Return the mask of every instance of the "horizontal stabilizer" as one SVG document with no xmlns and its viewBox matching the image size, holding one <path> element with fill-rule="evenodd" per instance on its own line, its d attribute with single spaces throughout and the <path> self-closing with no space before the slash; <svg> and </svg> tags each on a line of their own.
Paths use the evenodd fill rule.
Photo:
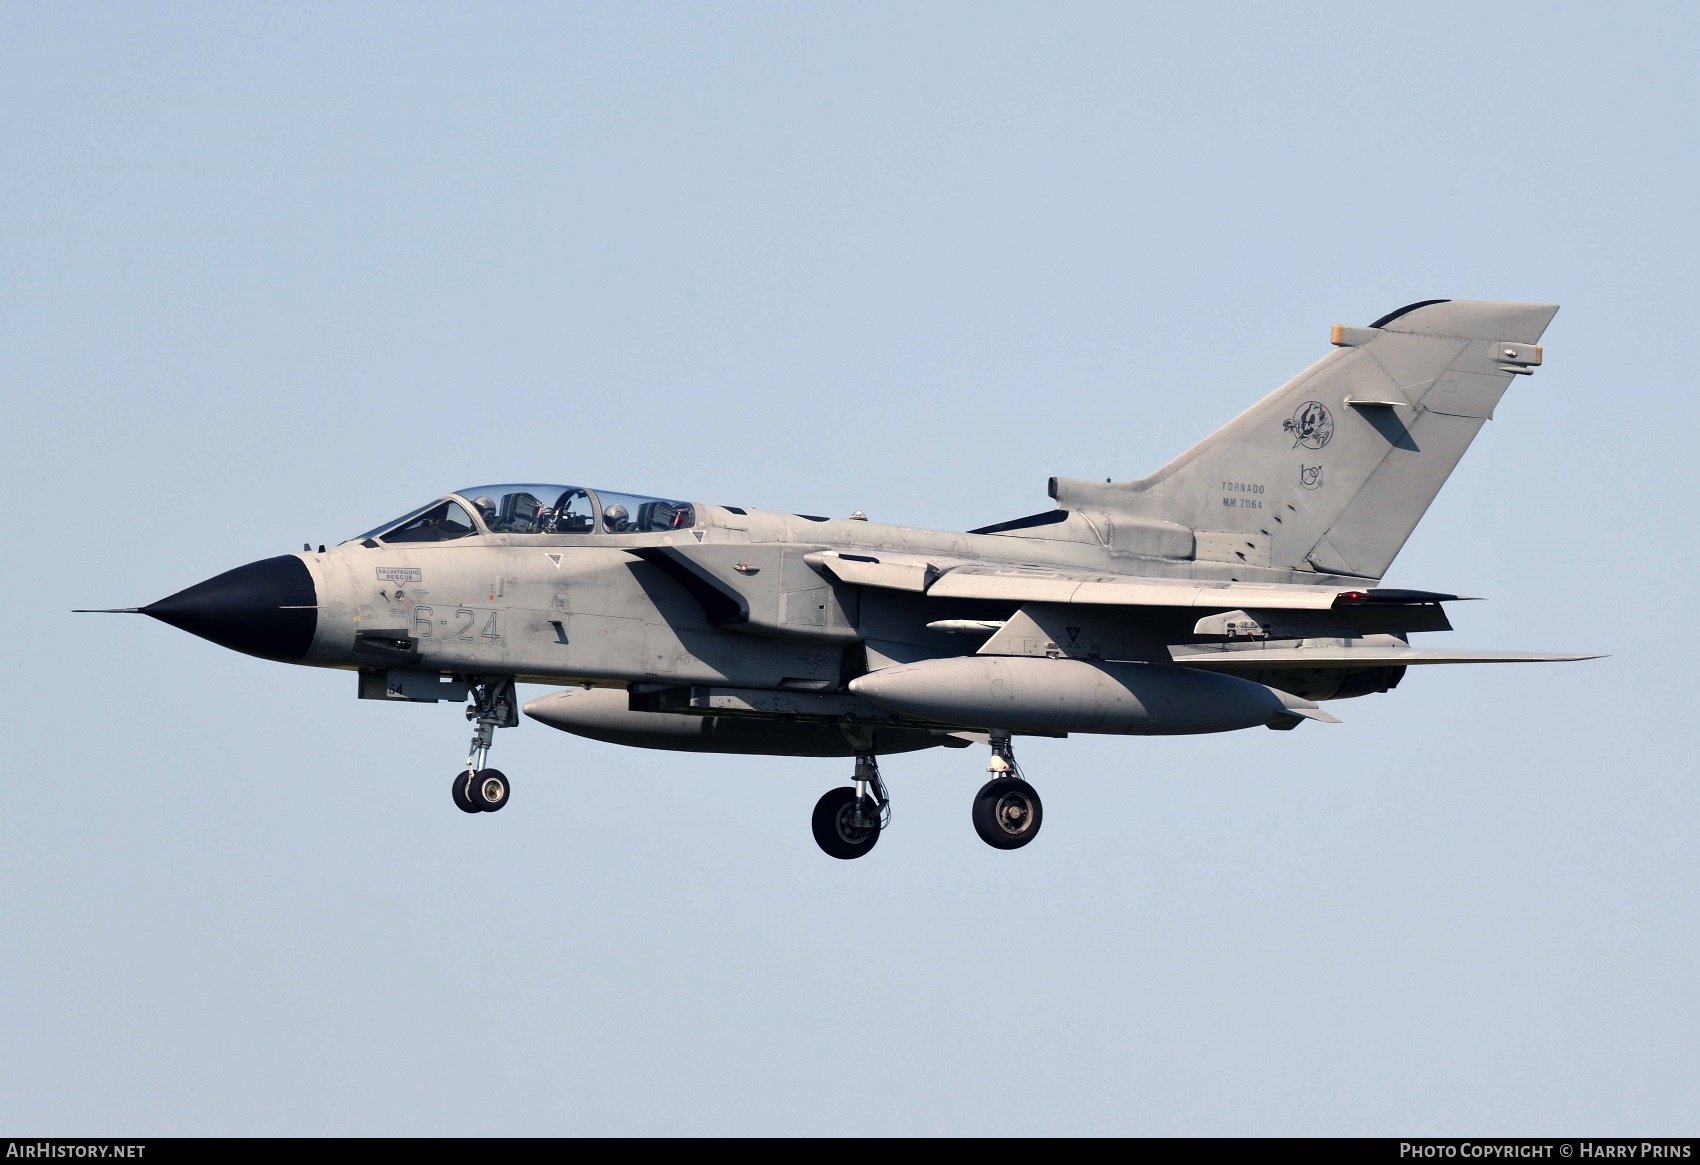
<svg viewBox="0 0 1700 1165">
<path fill-rule="evenodd" d="M 1566 662 L 1605 658 L 1603 654 L 1542 653 L 1507 651 L 1462 651 L 1377 646 L 1362 648 L 1338 647 L 1277 647 L 1241 649 L 1202 648 L 1182 646 L 1170 648 L 1174 662 L 1183 666 L 1216 669 L 1259 669 L 1271 667 L 1371 667 L 1443 664 L 1521 663 L 1532 662 Z"/>
</svg>

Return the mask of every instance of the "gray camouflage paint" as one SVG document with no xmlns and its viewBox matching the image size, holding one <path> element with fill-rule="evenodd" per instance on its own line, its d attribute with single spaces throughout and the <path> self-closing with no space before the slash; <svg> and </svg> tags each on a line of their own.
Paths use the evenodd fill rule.
<svg viewBox="0 0 1700 1165">
<path fill-rule="evenodd" d="M 1126 483 L 1052 479 L 1059 513 L 1014 529 L 959 533 L 696 504 L 694 528 L 643 534 L 478 534 L 449 542 L 390 545 L 354 542 L 302 556 L 319 594 L 318 623 L 306 664 L 394 675 L 511 676 L 523 682 L 631 689 L 627 708 L 610 699 L 534 701 L 527 711 L 557 726 L 663 747 L 713 747 L 677 716 L 703 716 L 705 710 L 643 711 L 690 689 L 812 693 L 788 713 L 745 701 L 718 713 L 776 720 L 898 715 L 845 693 L 857 676 L 923 661 L 968 656 L 1128 660 L 1232 671 L 1303 699 L 1337 698 L 1392 687 L 1406 662 L 1487 662 L 1479 654 L 1414 652 L 1406 640 L 1413 631 L 1450 629 L 1437 602 L 1341 610 L 1335 595 L 1374 587 L 1512 380 L 1540 364 L 1536 343 L 1557 309 L 1554 305 L 1436 301 L 1384 319 L 1378 327 L 1335 327 L 1331 353 L 1152 475 Z M 936 714 L 905 719 L 909 727 L 1008 727 Z M 716 618 L 703 593 L 739 608 L 737 619 Z M 398 695 L 407 683 L 362 684 L 362 695 Z M 948 622 L 989 628 L 976 637 L 928 627 Z M 773 737 L 775 753 L 827 746 Z M 945 741 L 943 730 L 903 740 L 908 748 Z M 407 651 L 387 657 L 371 645 L 387 638 Z"/>
</svg>

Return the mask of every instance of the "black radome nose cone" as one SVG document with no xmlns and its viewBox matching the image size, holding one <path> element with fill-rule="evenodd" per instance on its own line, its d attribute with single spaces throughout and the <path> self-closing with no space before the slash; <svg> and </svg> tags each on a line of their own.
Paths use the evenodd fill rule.
<svg viewBox="0 0 1700 1165">
<path fill-rule="evenodd" d="M 251 563 L 226 572 L 141 608 L 141 613 L 228 648 L 262 658 L 283 662 L 300 662 L 311 646 L 317 623 L 317 596 L 313 580 L 304 562 L 298 556 L 285 555 Z"/>
</svg>

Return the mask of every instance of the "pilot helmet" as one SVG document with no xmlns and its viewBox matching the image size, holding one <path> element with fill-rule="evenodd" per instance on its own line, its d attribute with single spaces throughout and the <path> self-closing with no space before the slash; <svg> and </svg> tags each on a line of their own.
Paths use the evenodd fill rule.
<svg viewBox="0 0 1700 1165">
<path fill-rule="evenodd" d="M 473 500 L 473 504 L 483 517 L 487 525 L 494 521 L 496 514 L 496 504 L 493 498 L 487 495 L 481 495 Z"/>
<path fill-rule="evenodd" d="M 622 505 L 617 502 L 606 507 L 603 512 L 603 524 L 606 531 L 611 532 L 622 532 L 628 527 L 629 511 Z"/>
</svg>

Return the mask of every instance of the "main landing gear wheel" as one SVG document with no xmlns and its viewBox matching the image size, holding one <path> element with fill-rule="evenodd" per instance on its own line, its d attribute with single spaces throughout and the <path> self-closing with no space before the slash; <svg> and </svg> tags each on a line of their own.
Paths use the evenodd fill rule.
<svg viewBox="0 0 1700 1165">
<path fill-rule="evenodd" d="M 1022 778 L 1013 754 L 1011 733 L 994 730 L 988 734 L 992 753 L 987 770 L 995 775 L 976 794 L 972 807 L 972 819 L 976 833 L 991 847 L 1006 850 L 1017 849 L 1031 842 L 1038 833 L 1043 817 L 1042 803 L 1036 790 Z"/>
<path fill-rule="evenodd" d="M 1022 847 L 1032 841 L 1039 831 L 1043 815 L 1042 802 L 1036 790 L 1024 780 L 1012 777 L 1000 777 L 986 783 L 977 793 L 973 803 L 972 818 L 975 829 L 983 841 L 995 848 L 1008 850 Z"/>
<path fill-rule="evenodd" d="M 859 796 L 855 786 L 830 789 L 816 804 L 812 819 L 814 837 L 821 849 L 831 857 L 848 860 L 860 857 L 872 850 L 880 835 L 880 808 L 871 797 Z"/>
</svg>

